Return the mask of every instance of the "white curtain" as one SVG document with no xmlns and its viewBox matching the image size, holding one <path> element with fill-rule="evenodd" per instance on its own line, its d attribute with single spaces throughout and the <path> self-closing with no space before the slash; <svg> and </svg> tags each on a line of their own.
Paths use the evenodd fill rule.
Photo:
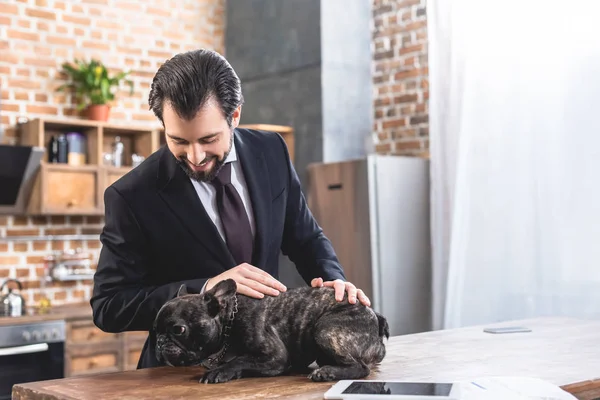
<svg viewBox="0 0 600 400">
<path fill-rule="evenodd" d="M 541 316 L 600 317 L 600 22 L 600 0 L 572 0 L 567 3 L 541 0 L 427 0 L 429 44 L 431 164 L 432 172 L 433 318 L 434 330 Z"/>
</svg>

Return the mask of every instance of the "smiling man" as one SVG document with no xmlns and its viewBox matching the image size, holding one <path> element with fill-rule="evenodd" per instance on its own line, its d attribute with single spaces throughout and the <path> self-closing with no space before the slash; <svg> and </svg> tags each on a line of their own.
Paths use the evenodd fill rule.
<svg viewBox="0 0 600 400">
<path fill-rule="evenodd" d="M 239 293 L 253 297 L 276 296 L 287 288 L 277 280 L 279 252 L 283 252 L 290 258 L 308 285 L 335 287 L 337 301 L 359 302 L 369 306 L 369 299 L 350 282 L 346 282 L 343 270 L 330 243 L 314 219 L 308 208 L 284 141 L 277 133 L 238 128 L 243 102 L 240 80 L 228 62 L 220 54 L 207 50 L 198 50 L 177 55 L 162 65 L 153 79 L 149 99 L 151 109 L 164 126 L 166 145 L 107 189 L 105 193 L 105 225 L 100 237 L 103 246 L 94 278 L 94 288 L 91 303 L 95 325 L 107 332 L 140 331 L 150 332 L 137 367 L 142 368 L 158 365 L 154 352 L 155 338 L 152 325 L 157 312 L 166 301 L 175 297 L 180 286 L 185 283 L 189 291 L 201 292 L 228 278 L 236 280 Z"/>
</svg>

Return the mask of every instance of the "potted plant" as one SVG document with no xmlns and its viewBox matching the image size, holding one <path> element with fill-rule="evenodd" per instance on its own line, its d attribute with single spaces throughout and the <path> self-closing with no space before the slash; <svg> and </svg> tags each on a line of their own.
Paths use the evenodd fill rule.
<svg viewBox="0 0 600 400">
<path fill-rule="evenodd" d="M 94 59 L 88 62 L 82 60 L 76 59 L 74 63 L 62 63 L 62 71 L 70 78 L 70 82 L 64 84 L 57 88 L 57 91 L 73 90 L 77 101 L 77 110 L 81 110 L 86 109 L 87 118 L 93 120 L 107 121 L 110 109 L 110 102 L 114 100 L 115 96 L 114 91 L 123 83 L 129 85 L 130 89 L 129 93 L 133 94 L 133 81 L 126 79 L 130 72 L 119 72 L 111 76 L 103 63 Z"/>
</svg>

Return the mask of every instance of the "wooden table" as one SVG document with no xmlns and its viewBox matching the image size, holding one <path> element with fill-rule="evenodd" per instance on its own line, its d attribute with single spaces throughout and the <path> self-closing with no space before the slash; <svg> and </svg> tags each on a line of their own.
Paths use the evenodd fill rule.
<svg viewBox="0 0 600 400">
<path fill-rule="evenodd" d="M 397 379 L 417 381 L 453 381 L 486 376 L 510 375 L 540 378 L 562 387 L 580 399 L 591 400 L 600 397 L 600 321 L 588 321 L 559 318 L 548 318 L 487 325 L 492 326 L 520 325 L 530 327 L 534 332 L 497 335 L 482 332 L 482 326 L 401 336 L 391 338 L 388 344 L 388 353 L 378 372 L 373 372 L 368 379 Z M 203 368 L 184 368 L 163 367 L 150 369 L 15 385 L 12 399 L 121 399 L 254 399 L 258 398 L 320 399 L 333 383 L 315 383 L 302 376 L 290 376 L 271 378 L 249 378 L 221 384 L 198 384 Z"/>
</svg>

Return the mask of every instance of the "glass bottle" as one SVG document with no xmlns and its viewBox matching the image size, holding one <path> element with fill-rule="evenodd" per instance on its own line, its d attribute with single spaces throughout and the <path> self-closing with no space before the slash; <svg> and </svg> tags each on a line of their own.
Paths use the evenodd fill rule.
<svg viewBox="0 0 600 400">
<path fill-rule="evenodd" d="M 116 136 L 114 141 L 112 145 L 112 158 L 113 166 L 118 167 L 122 167 L 123 163 L 123 159 L 124 145 L 122 141 L 121 140 L 120 136 Z"/>
</svg>

